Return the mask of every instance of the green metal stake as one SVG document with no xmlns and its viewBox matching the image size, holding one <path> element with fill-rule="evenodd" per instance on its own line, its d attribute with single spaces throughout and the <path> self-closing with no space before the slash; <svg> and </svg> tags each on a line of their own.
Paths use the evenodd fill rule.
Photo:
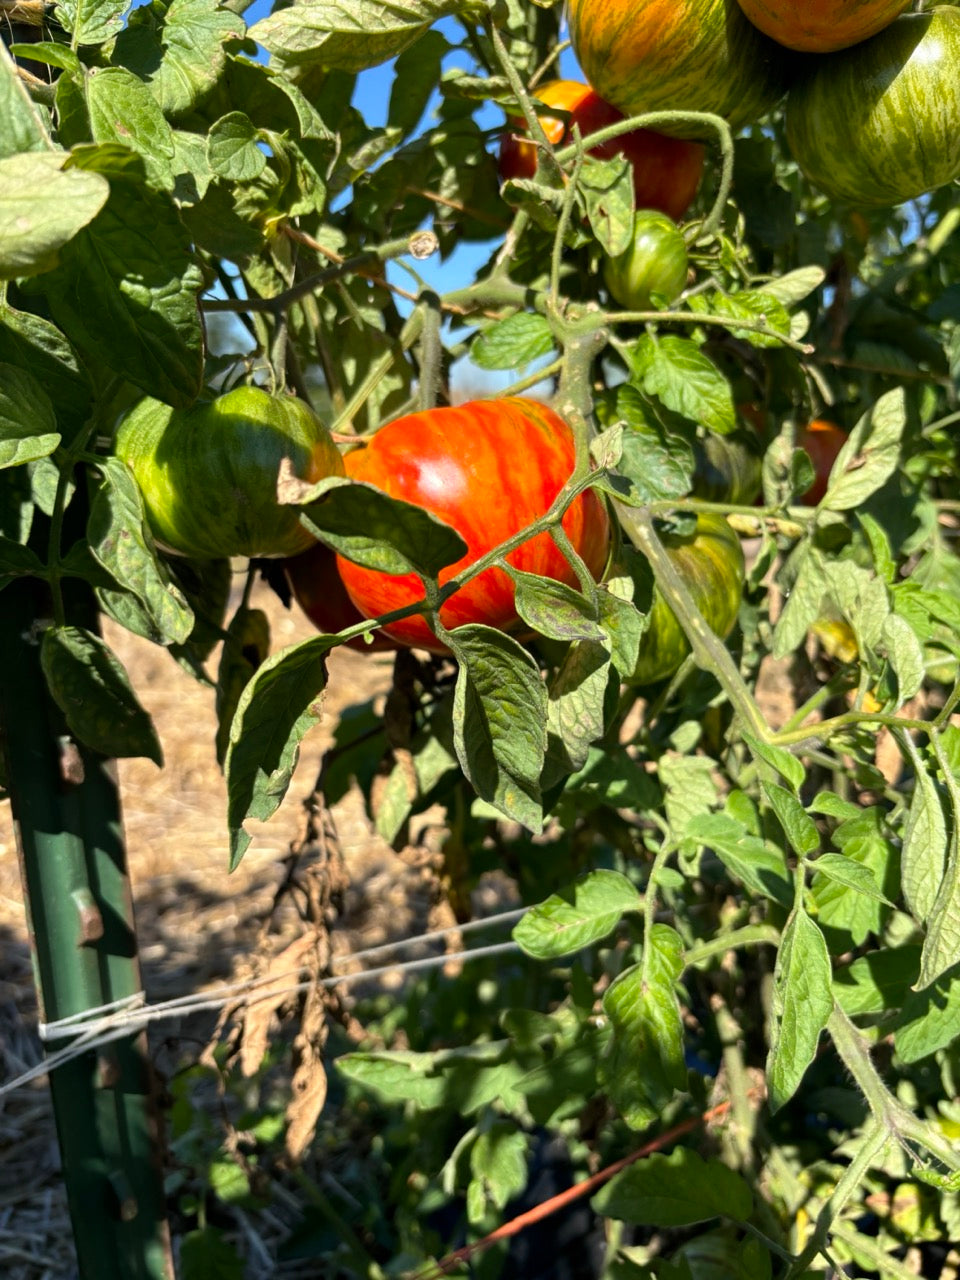
<svg viewBox="0 0 960 1280">
<path fill-rule="evenodd" d="M 48 693 L 40 665 L 36 619 L 50 615 L 44 584 L 22 579 L 6 587 L 0 597 L 0 726 L 19 851 L 41 1019 L 49 1023 L 138 993 L 141 982 L 114 767 L 110 761 L 75 744 Z M 165 1214 L 158 1137 L 144 1032 L 88 1052 L 51 1072 L 50 1083 L 81 1280 L 174 1280 L 174 1271 Z M 71 618 L 90 627 L 96 616 L 89 590 L 77 583 L 67 604 Z"/>
</svg>

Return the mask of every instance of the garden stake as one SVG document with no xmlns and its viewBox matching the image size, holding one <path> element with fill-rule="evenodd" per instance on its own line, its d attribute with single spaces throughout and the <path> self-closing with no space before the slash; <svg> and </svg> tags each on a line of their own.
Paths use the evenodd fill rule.
<svg viewBox="0 0 960 1280">
<path fill-rule="evenodd" d="M 6 587 L 0 619 L 0 723 L 19 852 L 40 1018 L 46 1024 L 137 994 L 141 988 L 136 939 L 113 762 L 75 744 L 48 692 L 40 664 L 40 639 L 33 621 L 50 615 L 42 584 L 24 578 Z M 99 1050 L 93 1049 L 51 1073 L 50 1084 L 81 1280 L 173 1280 L 173 1265 L 164 1206 L 156 1124 L 151 1103 L 145 1033 L 132 1033 Z M 89 625 L 93 615 L 90 599 L 69 583 L 68 609 Z"/>
</svg>

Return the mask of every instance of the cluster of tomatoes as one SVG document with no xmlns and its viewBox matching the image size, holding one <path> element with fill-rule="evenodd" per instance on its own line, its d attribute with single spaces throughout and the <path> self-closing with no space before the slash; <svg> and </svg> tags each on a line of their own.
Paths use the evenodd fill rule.
<svg viewBox="0 0 960 1280">
<path fill-rule="evenodd" d="M 912 199 L 960 177 L 960 11 L 944 4 L 922 13 L 906 13 L 908 0 L 572 0 L 569 9 L 572 44 L 593 91 L 627 116 L 653 112 L 709 112 L 725 118 L 733 128 L 755 122 L 785 97 L 786 138 L 799 168 L 831 198 L 864 205 L 891 206 Z M 697 123 L 682 117 L 659 127 L 680 139 L 700 136 Z"/>
<path fill-rule="evenodd" d="M 460 560 L 440 572 L 441 587 L 546 514 L 575 469 L 575 445 L 571 427 L 550 408 L 534 400 L 510 397 L 430 410 L 397 419 L 341 457 L 323 423 L 300 401 L 246 386 L 186 411 L 176 411 L 156 400 L 142 400 L 118 429 L 115 451 L 135 472 L 153 534 L 168 550 L 198 559 L 243 555 L 282 557 L 296 598 L 319 630 L 329 635 L 423 601 L 424 585 L 416 574 L 393 575 L 356 564 L 311 538 L 299 523 L 297 507 L 277 504 L 276 480 L 282 466 L 306 483 L 341 474 L 426 510 L 456 529 L 468 548 Z M 510 569 L 578 587 L 583 569 L 599 582 L 611 568 L 611 521 L 603 499 L 591 488 L 575 497 L 562 516 L 565 550 L 545 531 L 528 538 L 505 557 Z M 726 636 L 736 620 L 743 580 L 743 559 L 737 537 L 723 518 L 702 516 L 694 533 L 669 540 L 670 554 L 705 616 L 718 633 Z M 529 639 L 516 607 L 513 577 L 495 565 L 484 570 L 446 598 L 438 613 L 443 629 L 476 622 Z M 639 685 L 665 677 L 678 667 L 688 649 L 678 623 L 663 601 L 656 600 L 634 679 Z M 374 630 L 373 648 L 408 646 L 444 654 L 446 647 L 421 613 L 416 612 Z M 354 647 L 367 646 L 359 634 Z"/>
<path fill-rule="evenodd" d="M 688 269 L 685 240 L 677 225 L 695 199 L 706 155 L 694 123 L 682 115 L 659 131 L 636 129 L 591 147 L 590 137 L 629 113 L 711 111 L 736 126 L 757 119 L 786 94 L 787 137 L 799 166 L 829 194 L 868 203 L 896 203 L 960 176 L 960 11 L 953 7 L 907 14 L 905 0 L 569 0 L 572 43 L 591 84 L 557 80 L 535 89 L 543 133 L 557 147 L 579 134 L 600 158 L 622 155 L 631 163 L 637 211 L 633 245 L 606 265 L 605 278 L 611 297 L 631 311 L 674 300 L 685 287 Z M 294 506 L 278 505 L 275 484 L 282 463 L 305 483 L 340 474 L 431 512 L 460 533 L 468 550 L 440 573 L 441 587 L 546 514 L 575 468 L 572 430 L 552 409 L 532 400 L 510 397 L 421 412 L 396 420 L 342 455 L 313 411 L 301 402 L 246 386 L 183 413 L 146 399 L 121 424 L 116 449 L 135 471 L 156 538 L 172 551 L 200 559 L 235 555 L 284 557 L 294 595 L 319 629 L 328 635 L 422 602 L 425 588 L 416 574 L 392 575 L 359 565 L 309 537 Z M 444 598 L 433 627 L 424 612 L 412 612 L 351 641 L 359 647 L 411 646 L 446 653 L 441 632 L 476 622 L 529 638 L 515 605 L 513 569 L 578 588 L 585 569 L 597 582 L 618 573 L 608 511 L 601 497 L 587 489 L 564 512 L 562 546 L 546 531 L 529 538 L 505 557 L 509 569 L 490 567 Z M 701 515 L 692 534 L 667 541 L 675 565 L 712 628 L 724 637 L 734 625 L 744 580 L 739 541 L 724 519 Z M 733 458 L 729 442 L 707 440 L 698 459 L 695 492 L 701 497 L 740 504 L 753 502 L 759 488 L 758 452 L 749 443 Z M 687 643 L 665 601 L 655 597 L 635 679 L 638 685 L 668 676 L 682 661 Z M 811 457 L 817 479 L 802 500 L 819 503 L 845 434 L 830 422 L 816 421 L 799 431 L 797 442 Z M 501 177 L 527 179 L 537 171 L 538 144 L 513 121 L 501 142 Z M 763 434 L 750 405 L 742 416 Z M 923 110 L 925 95 L 934 95 L 938 110 Z"/>
</svg>

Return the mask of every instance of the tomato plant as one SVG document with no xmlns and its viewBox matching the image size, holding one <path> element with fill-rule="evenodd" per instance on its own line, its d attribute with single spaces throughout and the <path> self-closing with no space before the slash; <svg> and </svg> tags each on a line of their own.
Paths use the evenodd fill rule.
<svg viewBox="0 0 960 1280">
<path fill-rule="evenodd" d="M 651 300 L 655 295 L 670 304 L 679 296 L 687 283 L 688 259 L 686 245 L 682 234 L 669 217 L 651 210 L 641 209 L 635 213 L 631 240 L 625 251 L 615 257 L 607 257 L 604 264 L 604 279 L 612 297 L 628 310 L 647 310 L 651 305 Z"/>
<path fill-rule="evenodd" d="M 740 7 L 751 22 L 767 35 L 790 49 L 821 54 L 836 51 L 863 41 L 883 29 L 909 6 L 910 0 L 864 0 L 851 4 L 846 0 L 805 0 L 800 5 L 791 0 L 739 0 Z"/>
<path fill-rule="evenodd" d="M 571 1276 L 591 1280 L 947 1275 L 957 1234 L 960 827 L 960 213 L 956 206 L 958 5 L 755 1 L 790 45 L 818 24 L 843 40 L 866 13 L 891 24 L 842 51 L 795 53 L 752 25 L 737 0 L 572 0 L 569 27 L 591 87 L 538 86 L 566 56 L 562 0 L 302 0 L 250 7 L 213 0 L 43 5 L 0 2 L 0 788 L 0 865 L 17 838 L 28 910 L 10 927 L 8 881 L 0 894 L 0 932 L 36 954 L 51 1084 L 64 1152 L 57 1172 L 4 1201 L 5 1239 L 31 1238 L 67 1184 L 79 1255 L 59 1270 L 114 1280 L 191 1280 L 305 1270 L 352 1280 L 388 1275 Z M 199 940 L 230 916 L 217 953 L 242 981 L 157 1007 L 154 992 L 196 969 L 151 946 L 146 1023 L 228 1002 L 209 1046 L 164 1038 L 173 1143 L 152 1149 L 131 894 L 167 872 Z M 125 877 L 116 777 L 143 807 L 144 788 L 113 759 L 165 756 L 168 793 L 192 835 L 128 846 L 136 875 Z M 659 227 L 691 197 L 701 183 L 666 282 L 632 258 L 641 171 Z M 198 757 L 223 770 L 226 805 L 183 804 L 181 742 L 147 712 L 161 680 Z M 87 1032 L 107 1027 L 119 1069 L 92 1073 Z M 383 658 L 340 662 L 332 649 L 367 630 Z M 564 161 L 532 167 L 537 114 Z M 230 871 L 252 850 L 259 860 L 228 881 L 198 853 L 221 845 Z M 283 802 L 292 827 L 273 842 L 261 827 Z M 605 260 L 636 269 L 607 288 Z M 36 1255 L 63 1260 L 62 1242 L 36 1241 Z M 304 774 L 314 728 L 323 762 Z"/>
<path fill-rule="evenodd" d="M 671 138 L 649 129 L 637 129 L 591 148 L 589 153 L 604 160 L 621 154 L 631 163 L 636 207 L 659 210 L 677 220 L 684 216 L 696 194 L 704 167 L 704 150 L 701 144 L 690 140 Z M 575 125 L 585 140 L 598 131 L 623 119 L 622 113 L 605 101 L 587 85 L 577 81 L 555 80 L 538 87 L 535 94 L 539 102 L 567 113 L 565 120 L 545 112 L 538 117 L 549 141 L 557 148 L 570 140 Z M 513 129 L 504 133 L 500 146 L 499 165 L 501 179 L 531 178 L 536 170 L 537 152 L 535 143 L 524 133 L 516 132 L 522 121 L 513 120 Z"/>
<path fill-rule="evenodd" d="M 586 0 L 571 0 L 569 12 L 572 44 L 590 85 L 605 99 L 629 116 L 650 111 L 697 111 L 718 113 L 736 126 L 759 119 L 787 90 L 790 65 L 787 55 L 746 19 L 734 0 Z M 674 122 L 658 127 L 675 136 L 698 136 L 703 126 Z"/>
<path fill-rule="evenodd" d="M 494 401 L 482 401 L 410 415 L 386 425 L 363 447 L 345 455 L 348 475 L 431 512 L 457 530 L 469 548 L 462 558 L 440 572 L 441 585 L 545 514 L 574 470 L 574 442 L 569 426 L 551 409 L 530 399 L 510 398 Z M 440 609 L 441 622 L 449 630 L 470 622 L 515 632 L 521 625 L 514 603 L 514 584 L 505 570 L 492 566 L 457 591 Z M 340 556 L 337 563 L 349 596 L 365 618 L 375 618 L 421 599 L 424 587 L 416 575 L 390 575 L 357 565 Z M 601 574 L 608 554 L 610 527 L 604 504 L 589 490 L 568 507 L 561 526 L 594 578 Z M 572 586 L 577 584 L 576 571 L 546 531 L 527 540 L 507 556 L 508 563 L 524 573 L 537 574 Z M 424 618 L 415 615 L 382 628 L 396 642 L 439 652 L 446 651 Z"/>
<path fill-rule="evenodd" d="M 707 623 L 718 636 L 726 639 L 737 620 L 744 582 L 744 559 L 739 539 L 727 521 L 721 516 L 703 514 L 698 517 L 692 532 L 668 534 L 664 540 L 668 555 Z M 647 628 L 642 638 L 638 660 L 630 680 L 638 686 L 646 686 L 673 674 L 690 651 L 690 645 L 681 625 L 661 592 L 655 588 Z"/>
<path fill-rule="evenodd" d="M 897 205 L 954 180 L 960 173 L 960 11 L 942 5 L 926 13 L 904 14 L 873 38 L 826 60 L 813 60 L 789 93 L 786 112 L 786 133 L 791 152 L 806 176 L 831 197 L 862 206 Z"/>
<path fill-rule="evenodd" d="M 288 556 L 306 549 L 314 539 L 299 523 L 297 510 L 277 505 L 277 484 L 283 463 L 289 464 L 293 476 L 308 483 L 343 472 L 342 460 L 325 426 L 308 405 L 290 396 L 275 397 L 253 386 L 240 388 L 187 410 L 178 410 L 151 398 L 142 399 L 121 422 L 116 435 L 116 454 L 132 468 L 138 484 L 155 538 L 173 552 L 199 559 L 240 556 Z"/>
</svg>

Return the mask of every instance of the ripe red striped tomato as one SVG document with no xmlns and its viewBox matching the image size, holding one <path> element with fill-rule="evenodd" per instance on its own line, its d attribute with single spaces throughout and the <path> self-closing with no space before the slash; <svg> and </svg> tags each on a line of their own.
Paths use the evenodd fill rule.
<svg viewBox="0 0 960 1280">
<path fill-rule="evenodd" d="M 575 456 L 574 437 L 568 425 L 549 407 L 529 399 L 511 397 L 416 413 L 387 424 L 364 446 L 345 456 L 347 475 L 432 512 L 459 532 L 469 548 L 461 560 L 440 572 L 441 585 L 544 514 L 573 471 Z M 447 629 L 474 622 L 513 632 L 524 629 L 515 608 L 513 582 L 505 571 L 492 567 L 464 586 L 443 605 L 439 616 Z M 338 555 L 337 565 L 350 598 L 364 617 L 375 618 L 423 598 L 423 587 L 416 574 L 394 576 L 361 567 Z M 566 512 L 561 525 L 593 575 L 600 576 L 606 561 L 610 535 L 609 517 L 601 499 L 591 490 L 579 496 Z M 508 556 L 508 562 L 520 570 L 577 586 L 576 575 L 548 533 L 529 539 Z M 399 644 L 447 652 L 421 615 L 414 615 L 382 629 Z"/>
<path fill-rule="evenodd" d="M 629 116 L 652 111 L 686 110 L 717 113 L 736 127 L 756 120 L 770 109 L 786 91 L 792 56 L 766 37 L 746 19 L 735 0 L 569 0 L 571 42 L 588 81 L 599 95 Z M 692 125 L 656 125 L 659 131 L 680 137 L 701 136 Z M 715 136 L 712 130 L 703 130 L 703 136 Z"/>
<path fill-rule="evenodd" d="M 883 29 L 908 7 L 910 0 L 739 0 L 740 7 L 751 22 L 766 34 L 787 48 L 805 52 L 824 53 L 836 51 L 863 41 Z"/>
<path fill-rule="evenodd" d="M 683 217 L 696 195 L 704 166 L 704 148 L 697 142 L 669 137 L 648 129 L 638 129 L 590 149 L 590 154 L 601 159 L 609 159 L 622 154 L 632 165 L 636 207 L 659 210 L 677 221 Z M 540 102 L 568 113 L 569 121 L 544 113 L 538 117 L 549 141 L 557 147 L 569 141 L 575 124 L 585 140 L 592 134 L 623 119 L 623 114 L 603 99 L 588 85 L 576 81 L 555 80 L 538 87 L 534 92 Z M 502 180 L 533 177 L 537 163 L 537 147 L 528 135 L 507 130 L 501 141 L 499 168 Z M 524 128 L 522 121 L 512 120 L 513 129 Z"/>
</svg>

